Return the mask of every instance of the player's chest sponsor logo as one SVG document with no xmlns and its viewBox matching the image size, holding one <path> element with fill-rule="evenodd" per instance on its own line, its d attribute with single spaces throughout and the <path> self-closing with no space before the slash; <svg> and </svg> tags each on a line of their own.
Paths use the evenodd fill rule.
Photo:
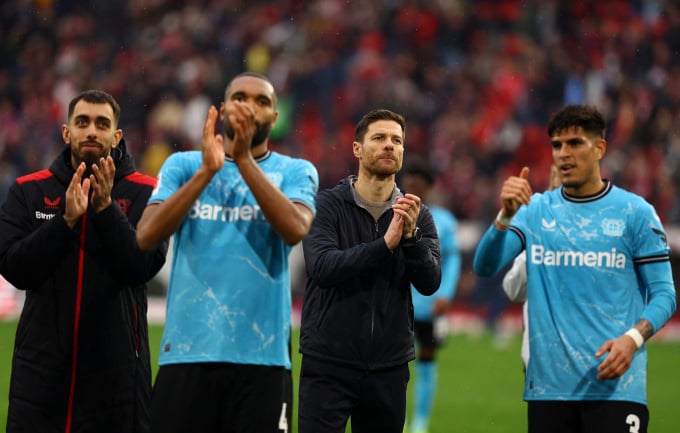
<svg viewBox="0 0 680 433">
<path fill-rule="evenodd" d="M 198 199 L 188 213 L 188 219 L 196 219 L 226 222 L 245 221 L 252 221 L 257 220 L 264 221 L 265 219 L 260 207 L 256 205 L 224 206 L 207 203 L 203 203 Z"/>
<path fill-rule="evenodd" d="M 615 247 L 607 251 L 585 251 L 563 250 L 553 250 L 547 249 L 542 245 L 532 245 L 529 259 L 533 264 L 545 266 L 566 267 L 581 267 L 604 268 L 611 268 L 622 269 L 626 267 L 626 255 L 620 252 Z"/>
<path fill-rule="evenodd" d="M 53 218 L 56 214 L 39 211 L 35 211 L 35 218 L 38 220 L 49 220 Z"/>
</svg>

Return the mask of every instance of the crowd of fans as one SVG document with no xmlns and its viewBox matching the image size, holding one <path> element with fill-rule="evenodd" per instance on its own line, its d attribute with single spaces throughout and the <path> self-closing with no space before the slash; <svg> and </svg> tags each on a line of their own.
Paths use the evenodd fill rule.
<svg viewBox="0 0 680 433">
<path fill-rule="evenodd" d="M 122 106 L 121 126 L 140 170 L 154 176 L 166 156 L 175 151 L 198 148 L 208 107 L 221 101 L 227 77 L 246 69 L 269 75 L 279 94 L 280 121 L 274 132 L 273 148 L 311 160 L 319 170 L 322 189 L 357 169 L 351 150 L 353 127 L 359 115 L 372 108 L 385 107 L 403 113 L 407 119 L 407 154 L 429 157 L 437 173 L 437 199 L 462 219 L 490 220 L 497 213 L 499 182 L 525 165 L 532 169 L 531 180 L 535 190 L 545 189 L 551 158 L 545 127 L 549 114 L 566 103 L 590 103 L 602 108 L 609 120 L 608 149 L 603 165 L 605 175 L 619 185 L 643 196 L 655 206 L 665 224 L 680 224 L 680 169 L 680 41 L 680 2 L 657 0 L 566 1 L 550 0 L 289 0 L 275 1 L 204 0 L 188 2 L 173 0 L 84 1 L 20 0 L 0 5 L 0 200 L 14 177 L 46 166 L 63 146 L 58 132 L 69 100 L 80 90 L 97 87 L 114 95 Z"/>
</svg>

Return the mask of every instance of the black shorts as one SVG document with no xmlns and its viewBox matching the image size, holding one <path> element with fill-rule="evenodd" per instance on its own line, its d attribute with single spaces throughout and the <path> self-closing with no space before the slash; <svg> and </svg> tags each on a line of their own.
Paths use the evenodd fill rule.
<svg viewBox="0 0 680 433">
<path fill-rule="evenodd" d="M 639 403 L 623 401 L 528 401 L 528 433 L 647 433 L 649 417 L 647 406 Z"/>
<path fill-rule="evenodd" d="M 217 432 L 262 433 L 289 433 L 293 431 L 291 423 L 292 395 L 292 384 L 291 371 L 282 367 L 220 363 L 196 363 L 186 364 L 165 365 L 160 367 L 153 389 L 151 407 L 151 433 Z"/>
<path fill-rule="evenodd" d="M 423 347 L 434 348 L 439 348 L 445 343 L 445 334 L 435 332 L 434 321 L 415 321 L 414 323 L 414 333 L 417 344 Z"/>
<path fill-rule="evenodd" d="M 352 433 L 403 433 L 405 418 L 407 385 L 410 376 L 408 364 L 379 370 L 367 371 L 338 365 L 303 354 L 300 374 L 298 420 L 299 433 L 345 433 L 347 421 L 351 418 Z"/>
</svg>

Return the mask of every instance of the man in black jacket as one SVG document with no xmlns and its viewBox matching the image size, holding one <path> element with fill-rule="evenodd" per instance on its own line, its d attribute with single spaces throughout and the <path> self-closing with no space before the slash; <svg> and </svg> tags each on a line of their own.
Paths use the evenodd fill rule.
<svg viewBox="0 0 680 433">
<path fill-rule="evenodd" d="M 407 384 L 409 379 L 408 362 L 415 358 L 413 325 L 413 311 L 410 283 L 423 295 L 431 295 L 439 287 L 441 276 L 439 240 L 432 216 L 419 197 L 401 193 L 395 184 L 395 176 L 402 166 L 404 149 L 404 117 L 389 110 L 380 109 L 367 113 L 356 126 L 352 150 L 359 163 L 358 175 L 345 178 L 334 188 L 320 192 L 317 198 L 317 214 L 309 234 L 302 242 L 308 279 L 302 311 L 300 351 L 303 355 L 299 388 L 299 433 L 343 433 L 350 416 L 353 433 L 401 433 L 404 426 Z"/>
<path fill-rule="evenodd" d="M 80 94 L 69 103 L 67 124 L 62 125 L 62 138 L 68 146 L 47 169 L 20 177 L 10 188 L 8 196 L 0 211 L 0 273 L 17 288 L 27 292 L 17 331 L 12 366 L 7 432 L 144 432 L 148 430 L 148 404 L 150 399 L 151 381 L 146 312 L 147 306 L 145 283 L 164 265 L 167 243 L 145 254 L 136 244 L 135 227 L 155 184 L 155 179 L 134 171 L 134 165 L 118 127 L 120 109 L 115 99 L 103 91 L 90 90 Z"/>
</svg>

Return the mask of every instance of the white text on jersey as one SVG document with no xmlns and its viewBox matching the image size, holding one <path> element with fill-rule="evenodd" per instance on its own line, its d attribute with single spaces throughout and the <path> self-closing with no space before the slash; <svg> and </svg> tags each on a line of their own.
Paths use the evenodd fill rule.
<svg viewBox="0 0 680 433">
<path fill-rule="evenodd" d="M 227 222 L 239 221 L 266 220 L 263 215 L 259 206 L 246 205 L 235 207 L 228 207 L 204 203 L 203 205 L 198 199 L 188 213 L 188 218 L 195 219 L 218 221 Z"/>
<path fill-rule="evenodd" d="M 35 215 L 36 219 L 43 220 L 48 220 L 52 219 L 55 215 L 53 214 L 49 214 L 38 211 L 35 211 Z"/>
<path fill-rule="evenodd" d="M 532 245 L 531 250 L 531 262 L 538 265 L 551 266 L 596 267 L 617 268 L 621 269 L 626 267 L 626 256 L 622 253 L 617 252 L 616 247 L 609 251 L 557 251 L 547 250 L 541 245 Z"/>
</svg>

